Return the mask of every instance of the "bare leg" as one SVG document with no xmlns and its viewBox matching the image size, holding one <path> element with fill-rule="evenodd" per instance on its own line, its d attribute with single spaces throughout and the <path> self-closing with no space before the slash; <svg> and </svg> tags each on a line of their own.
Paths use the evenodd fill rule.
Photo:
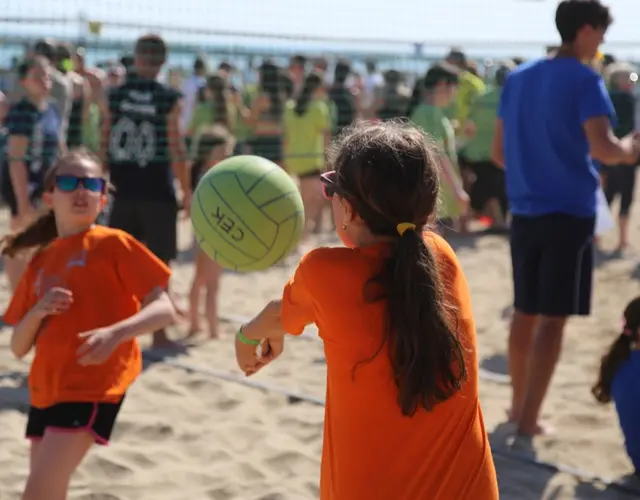
<svg viewBox="0 0 640 500">
<path fill-rule="evenodd" d="M 527 374 L 526 395 L 519 420 L 518 433 L 525 435 L 534 435 L 545 431 L 539 422 L 541 408 L 560 356 L 564 329 L 567 319 L 566 317 L 555 317 L 541 316 L 533 344 L 533 348 L 527 364 Z"/>
<path fill-rule="evenodd" d="M 190 325 L 188 337 L 190 337 L 196 334 L 200 329 L 200 302 L 201 292 L 206 283 L 206 279 L 204 265 L 204 255 L 200 248 L 196 248 L 195 255 L 195 263 L 194 276 L 189 296 L 189 301 L 190 305 L 189 309 Z"/>
<path fill-rule="evenodd" d="M 218 337 L 218 300 L 219 282 L 222 271 L 222 268 L 215 262 L 209 259 L 205 256 L 206 261 L 204 270 L 206 279 L 206 304 L 205 308 L 209 329 L 209 336 L 213 339 Z"/>
<path fill-rule="evenodd" d="M 618 249 L 622 250 L 626 249 L 628 245 L 628 237 L 629 217 L 625 215 L 621 215 L 618 222 L 619 228 L 619 242 Z"/>
<path fill-rule="evenodd" d="M 534 332 L 538 317 L 534 315 L 525 314 L 517 310 L 513 313 L 508 345 L 508 365 L 512 388 L 512 400 L 509 415 L 510 420 L 516 422 L 520 420 L 526 395 L 527 373 L 527 367 L 532 345 Z"/>
<path fill-rule="evenodd" d="M 171 340 L 168 336 L 164 328 L 153 333 L 153 338 L 151 348 L 153 349 L 174 350 L 178 350 L 182 348 L 178 343 Z M 176 297 L 172 290 L 170 284 L 167 289 L 167 293 L 173 304 L 179 318 L 184 318 L 187 316 L 187 312 L 177 304 Z M 170 262 L 164 262 L 169 266 L 170 266 Z"/>
<path fill-rule="evenodd" d="M 83 431 L 68 433 L 47 431 L 41 441 L 34 448 L 32 444 L 32 465 L 22 500 L 66 500 L 68 488 L 71 476 L 81 462 L 92 445 L 94 440 L 90 433 Z"/>
<path fill-rule="evenodd" d="M 302 239 L 306 239 L 311 231 L 310 225 L 317 220 L 318 217 L 322 210 L 323 205 L 322 190 L 321 182 L 319 178 L 311 177 L 300 179 L 300 191 L 305 211 L 306 224 Z"/>
</svg>

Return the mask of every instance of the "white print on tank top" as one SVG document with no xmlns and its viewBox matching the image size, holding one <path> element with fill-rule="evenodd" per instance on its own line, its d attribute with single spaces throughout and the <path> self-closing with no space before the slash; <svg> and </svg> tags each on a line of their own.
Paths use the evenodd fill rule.
<svg viewBox="0 0 640 500">
<path fill-rule="evenodd" d="M 116 162 L 136 162 L 142 169 L 153 161 L 156 155 L 155 133 L 156 133 L 154 125 L 151 122 L 143 121 L 137 124 L 127 116 L 119 119 L 111 131 L 109 148 L 112 156 Z"/>
<path fill-rule="evenodd" d="M 110 152 L 114 160 L 118 162 L 129 162 L 136 163 L 143 169 L 156 158 L 156 130 L 153 123 L 143 120 L 137 124 L 129 117 L 123 116 L 116 122 L 111 131 L 109 145 Z M 120 104 L 120 110 L 127 113 L 134 113 L 138 115 L 156 116 L 157 112 L 156 107 L 148 102 L 152 99 L 151 93 L 132 90 L 127 96 L 132 100 L 123 100 Z"/>
</svg>

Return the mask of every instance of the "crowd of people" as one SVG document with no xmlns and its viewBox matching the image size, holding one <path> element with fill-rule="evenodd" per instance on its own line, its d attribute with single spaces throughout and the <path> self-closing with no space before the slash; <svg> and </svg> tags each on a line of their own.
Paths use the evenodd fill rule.
<svg viewBox="0 0 640 500">
<path fill-rule="evenodd" d="M 2 241 L 5 269 L 14 295 L 3 320 L 14 327 L 10 348 L 20 358 L 36 346 L 30 381 L 32 404 L 26 434 L 32 441 L 31 470 L 24 499 L 64 498 L 71 475 L 93 443 L 107 443 L 127 389 L 141 368 L 135 336 L 154 330 L 154 348 L 175 348 L 163 329 L 174 320 L 175 304 L 168 284 L 171 263 L 177 256 L 177 220 L 180 210 L 189 211 L 192 192 L 203 173 L 231 155 L 254 154 L 275 162 L 297 179 L 306 214 L 304 237 L 323 228 L 323 212 L 332 209 L 337 233 L 346 245 L 363 250 L 321 249 L 304 256 L 281 301 L 272 302 L 236 335 L 237 363 L 250 376 L 282 352 L 284 333 L 300 334 L 307 323 L 317 323 L 326 342 L 329 385 L 321 498 L 497 498 L 497 484 L 479 404 L 476 343 L 468 289 L 456 256 L 443 238 L 420 230 L 434 221 L 465 234 L 473 217 L 484 217 L 490 232 L 510 234 L 515 304 L 508 349 L 513 398 L 509 416 L 515 427 L 513 449 L 530 448 L 532 437 L 547 430 L 538 416 L 558 358 L 567 318 L 590 313 L 594 231 L 599 189 L 609 203 L 620 196 L 620 250 L 628 245 L 628 218 L 640 146 L 635 130 L 634 68 L 597 52 L 613 17 L 598 0 L 563 0 L 558 7 L 555 23 L 563 43 L 539 61 L 508 60 L 480 70 L 457 48 L 408 85 L 406 75 L 393 69 L 380 74 L 371 62 L 366 77 L 356 77 L 348 60 L 336 60 L 330 78 L 328 61 L 295 56 L 285 70 L 269 59 L 260 64 L 257 81 L 237 89 L 228 61 L 211 73 L 203 56 L 195 60 L 192 75 L 178 85 L 159 82 L 169 48 L 159 35 L 139 37 L 132 55 L 102 70 L 87 67 L 83 50 L 60 41 L 38 40 L 17 68 L 17 86 L 1 99 L 0 118 L 3 127 L 0 193 L 11 214 L 9 236 Z M 640 469 L 638 346 L 640 327 L 636 300 L 627 307 L 623 331 L 604 360 L 594 393 L 599 402 L 615 399 L 634 468 Z M 199 297 L 204 290 L 209 336 L 217 337 L 217 298 L 221 268 L 198 251 L 190 300 L 190 333 L 200 330 Z M 346 340 L 341 331 L 362 331 L 373 317 L 380 319 L 374 337 Z M 384 289 L 386 300 L 363 305 L 360 295 L 370 296 L 371 278 Z M 377 458 L 394 456 L 393 472 Z M 86 431 L 56 434 L 56 428 Z M 326 286 L 343 282 L 344 292 Z"/>
</svg>

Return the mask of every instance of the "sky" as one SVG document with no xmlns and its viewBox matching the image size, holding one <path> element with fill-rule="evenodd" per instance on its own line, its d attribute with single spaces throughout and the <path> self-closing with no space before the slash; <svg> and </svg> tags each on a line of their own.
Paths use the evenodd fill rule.
<svg viewBox="0 0 640 500">
<path fill-rule="evenodd" d="M 224 31 L 294 35 L 297 41 L 306 37 L 349 38 L 361 40 L 348 43 L 351 47 L 380 45 L 363 41 L 377 40 L 384 41 L 384 45 L 408 52 L 416 42 L 424 43 L 426 47 L 440 48 L 455 44 L 472 51 L 490 48 L 537 48 L 558 41 L 553 21 L 557 0 L 285 0 L 2 0 L 3 6 L 0 18 L 77 18 L 81 12 L 87 19 L 106 22 L 125 22 L 136 24 L 188 27 L 192 30 Z M 618 53 L 640 55 L 640 39 L 638 27 L 640 16 L 640 0 L 609 0 L 615 21 L 607 36 L 608 46 L 604 47 Z M 50 24 L 0 24 L 0 32 L 33 34 L 52 28 Z M 162 31 L 169 40 L 202 40 L 205 35 L 192 35 L 185 31 L 171 34 Z M 125 31 L 104 27 L 103 37 L 137 36 L 140 30 Z M 78 33 L 77 23 L 56 28 L 73 37 Z M 252 39 L 259 44 L 266 46 L 290 43 L 273 39 Z M 235 37 L 222 38 L 228 43 L 235 43 L 246 38 Z"/>
</svg>

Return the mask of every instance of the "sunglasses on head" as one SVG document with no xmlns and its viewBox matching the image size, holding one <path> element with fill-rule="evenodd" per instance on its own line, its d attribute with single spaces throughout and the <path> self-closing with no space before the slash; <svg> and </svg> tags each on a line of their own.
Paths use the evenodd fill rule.
<svg viewBox="0 0 640 500">
<path fill-rule="evenodd" d="M 323 195 L 326 200 L 331 200 L 335 194 L 343 197 L 347 194 L 337 184 L 337 171 L 330 171 L 321 174 L 321 176 Z"/>
<path fill-rule="evenodd" d="M 70 175 L 57 175 L 55 178 L 55 185 L 60 191 L 67 192 L 72 192 L 79 188 L 81 184 L 84 189 L 91 192 L 100 193 L 104 192 L 106 184 L 105 179 L 93 177 L 81 177 Z"/>
</svg>

